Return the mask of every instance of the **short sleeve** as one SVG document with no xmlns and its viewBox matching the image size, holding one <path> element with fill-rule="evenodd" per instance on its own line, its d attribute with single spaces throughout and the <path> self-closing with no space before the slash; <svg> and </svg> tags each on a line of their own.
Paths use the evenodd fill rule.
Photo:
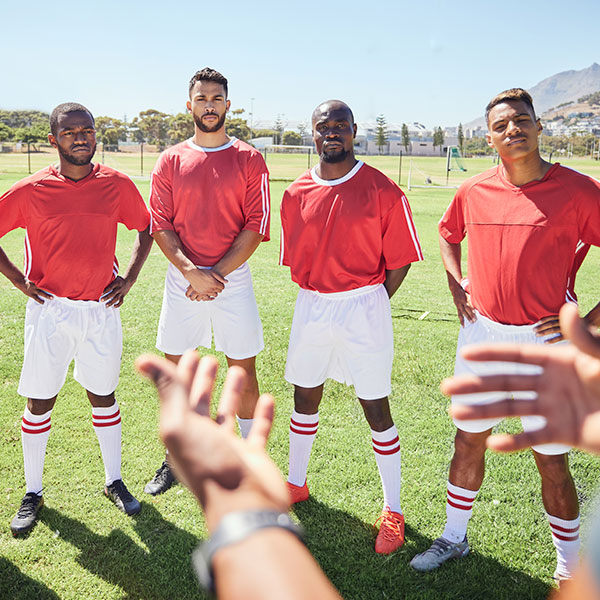
<svg viewBox="0 0 600 600">
<path fill-rule="evenodd" d="M 464 202 L 465 190 L 460 187 L 438 225 L 438 229 L 441 236 L 450 243 L 459 243 L 464 239 L 466 232 L 464 213 Z"/>
<path fill-rule="evenodd" d="M 0 198 L 0 237 L 13 230 L 19 228 L 26 228 L 25 207 L 25 202 L 28 196 L 31 184 L 24 182 L 19 182 L 6 191 Z"/>
<path fill-rule="evenodd" d="M 286 241 L 289 230 L 287 220 L 287 206 L 291 199 L 291 195 L 288 189 L 286 189 L 281 202 L 280 211 L 281 228 L 280 247 L 280 253 L 279 264 L 281 265 L 290 266 L 289 248 L 286 244 Z"/>
<path fill-rule="evenodd" d="M 407 198 L 399 187 L 395 187 L 384 192 L 389 198 L 390 194 L 395 197 L 391 207 L 382 218 L 383 256 L 386 270 L 398 269 L 410 263 L 423 260 L 423 255 L 416 228 L 413 221 L 412 214 Z M 389 199 L 384 205 L 389 203 Z"/>
<path fill-rule="evenodd" d="M 578 204 L 579 208 L 578 221 L 580 229 L 580 239 L 585 243 L 600 247 L 600 182 L 594 179 L 586 177 L 579 189 L 575 190 L 575 194 L 578 198 Z"/>
<path fill-rule="evenodd" d="M 172 170 L 166 153 L 163 153 L 159 158 L 151 175 L 150 205 L 151 219 L 151 234 L 163 230 L 167 230 L 174 231 L 173 220 Z"/>
<path fill-rule="evenodd" d="M 123 176 L 120 182 L 119 213 L 119 222 L 124 224 L 129 229 L 135 229 L 139 231 L 145 230 L 150 223 L 150 214 L 146 205 L 142 197 L 134 183 L 128 177 Z"/>
<path fill-rule="evenodd" d="M 254 231 L 264 236 L 263 242 L 270 240 L 270 205 L 269 174 L 263 158 L 261 154 L 257 152 L 253 152 L 248 158 L 246 194 L 244 206 L 245 223 L 243 229 Z"/>
</svg>

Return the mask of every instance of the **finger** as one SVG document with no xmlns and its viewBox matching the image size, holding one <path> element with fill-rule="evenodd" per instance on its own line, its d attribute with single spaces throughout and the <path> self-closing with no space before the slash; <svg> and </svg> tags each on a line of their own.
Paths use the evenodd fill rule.
<svg viewBox="0 0 600 600">
<path fill-rule="evenodd" d="M 54 296 L 48 292 L 39 288 L 37 288 L 36 291 L 37 295 L 43 297 L 47 299 L 53 299 Z"/>
<path fill-rule="evenodd" d="M 117 294 L 116 294 L 107 300 L 104 300 L 107 307 L 117 306 L 115 307 L 117 307 L 121 305 L 123 301 L 123 297 Z"/>
<path fill-rule="evenodd" d="M 464 319 L 462 311 L 459 309 L 458 308 L 457 312 L 459 320 L 461 327 L 464 326 Z"/>
<path fill-rule="evenodd" d="M 536 400 L 508 400 L 501 400 L 487 404 L 477 405 L 472 405 L 453 403 L 449 409 L 449 413 L 454 419 L 463 420 L 476 420 L 489 418 L 510 417 L 538 415 L 542 412 Z"/>
<path fill-rule="evenodd" d="M 547 360 L 550 352 L 555 352 L 557 349 L 552 349 L 542 345 L 528 344 L 474 344 L 465 347 L 461 350 L 461 354 L 465 359 L 475 361 L 496 361 L 525 363 L 543 366 Z"/>
<path fill-rule="evenodd" d="M 218 368 L 218 360 L 213 356 L 203 356 L 200 360 L 191 385 L 190 398 L 190 404 L 193 410 L 202 415 L 206 416 L 210 416 L 210 403 Z"/>
<path fill-rule="evenodd" d="M 535 327 L 534 330 L 537 336 L 542 336 L 549 335 L 555 333 L 560 333 L 561 329 L 559 324 L 557 320 L 550 323 L 546 323 Z"/>
<path fill-rule="evenodd" d="M 559 334 L 544 341 L 545 344 L 554 344 L 556 343 L 564 340 L 564 337 L 559 332 Z"/>
<path fill-rule="evenodd" d="M 178 377 L 181 379 L 184 384 L 190 391 L 190 396 L 194 380 L 200 361 L 200 356 L 196 350 L 187 350 L 181 357 L 176 367 Z"/>
<path fill-rule="evenodd" d="M 466 394 L 495 391 L 499 392 L 506 391 L 536 391 L 539 385 L 540 379 L 540 375 L 520 375 L 498 374 L 480 377 L 471 375 L 461 375 L 448 378 L 443 380 L 440 385 L 441 392 L 447 395 Z M 490 404 L 484 406 L 492 406 L 491 402 Z"/>
<path fill-rule="evenodd" d="M 222 284 L 222 288 L 227 282 L 228 284 L 228 280 L 217 272 L 213 270 L 210 271 L 212 275 L 216 280 Z"/>
<path fill-rule="evenodd" d="M 262 394 L 259 399 L 256 406 L 253 418 L 253 423 L 247 439 L 250 444 L 265 449 L 272 426 L 274 415 L 274 398 L 269 394 Z"/>
<path fill-rule="evenodd" d="M 584 322 L 579 316 L 577 307 L 570 303 L 566 303 L 561 309 L 559 317 L 562 330 L 566 339 L 570 339 L 576 347 L 582 351 L 595 357 L 600 358 L 600 338 L 592 334 Z"/>
<path fill-rule="evenodd" d="M 552 315 L 541 318 L 534 326 L 534 330 L 541 326 L 548 323 L 558 323 L 559 317 L 558 319 L 558 315 Z"/>
<path fill-rule="evenodd" d="M 221 396 L 217 412 L 217 423 L 226 427 L 228 430 L 233 431 L 235 426 L 235 416 L 238 408 L 241 402 L 247 379 L 247 374 L 243 368 L 234 365 L 228 369 L 227 375 Z"/>
<path fill-rule="evenodd" d="M 524 432 L 516 435 L 500 434 L 493 435 L 488 438 L 486 442 L 488 447 L 494 451 L 503 452 L 512 452 L 525 449 L 537 445 L 548 443 L 553 443 L 557 441 L 550 436 L 546 429 L 543 429 L 531 432 Z"/>
<path fill-rule="evenodd" d="M 36 293 L 32 293 L 31 295 L 30 293 L 30 297 L 36 302 L 43 305 L 44 303 L 44 299 L 37 294 Z"/>
</svg>

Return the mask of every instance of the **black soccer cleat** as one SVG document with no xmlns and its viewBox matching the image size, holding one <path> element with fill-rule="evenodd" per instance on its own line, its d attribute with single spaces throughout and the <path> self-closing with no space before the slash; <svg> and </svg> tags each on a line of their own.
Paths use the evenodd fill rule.
<svg viewBox="0 0 600 600">
<path fill-rule="evenodd" d="M 122 511 L 131 516 L 140 512 L 141 508 L 139 501 L 132 496 L 122 480 L 119 479 L 114 481 L 109 485 L 104 487 L 104 494 Z"/>
<path fill-rule="evenodd" d="M 152 480 L 147 483 L 144 489 L 144 492 L 154 496 L 165 492 L 177 482 L 177 481 L 169 464 L 166 459 L 156 472 Z"/>
<path fill-rule="evenodd" d="M 27 493 L 23 498 L 16 515 L 11 522 L 10 526 L 13 536 L 16 536 L 24 534 L 30 531 L 33 527 L 36 521 L 38 512 L 44 503 L 43 496 L 32 492 L 33 493 Z"/>
</svg>

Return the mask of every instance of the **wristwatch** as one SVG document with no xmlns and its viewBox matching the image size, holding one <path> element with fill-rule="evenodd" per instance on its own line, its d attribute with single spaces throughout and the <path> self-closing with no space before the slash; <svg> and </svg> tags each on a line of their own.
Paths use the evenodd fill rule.
<svg viewBox="0 0 600 600">
<path fill-rule="evenodd" d="M 229 513 L 223 517 L 211 538 L 197 547 L 192 554 L 192 563 L 200 585 L 207 591 L 214 594 L 215 590 L 212 563 L 213 556 L 221 548 L 243 541 L 254 533 L 263 529 L 276 527 L 287 530 L 293 534 L 304 544 L 303 532 L 300 526 L 293 521 L 288 514 L 272 510 L 249 510 Z"/>
</svg>

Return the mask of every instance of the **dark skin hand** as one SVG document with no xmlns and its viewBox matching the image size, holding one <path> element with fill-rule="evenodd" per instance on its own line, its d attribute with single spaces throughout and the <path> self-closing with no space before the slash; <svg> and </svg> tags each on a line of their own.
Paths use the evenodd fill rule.
<svg viewBox="0 0 600 600">
<path fill-rule="evenodd" d="M 559 316 L 557 315 L 552 315 L 543 318 L 534 326 L 534 330 L 537 336 L 542 337 L 550 335 L 554 336 L 544 341 L 548 344 L 553 344 L 565 339 L 561 331 Z M 589 326 L 593 330 L 600 326 L 600 302 L 583 317 L 583 319 Z"/>
</svg>

